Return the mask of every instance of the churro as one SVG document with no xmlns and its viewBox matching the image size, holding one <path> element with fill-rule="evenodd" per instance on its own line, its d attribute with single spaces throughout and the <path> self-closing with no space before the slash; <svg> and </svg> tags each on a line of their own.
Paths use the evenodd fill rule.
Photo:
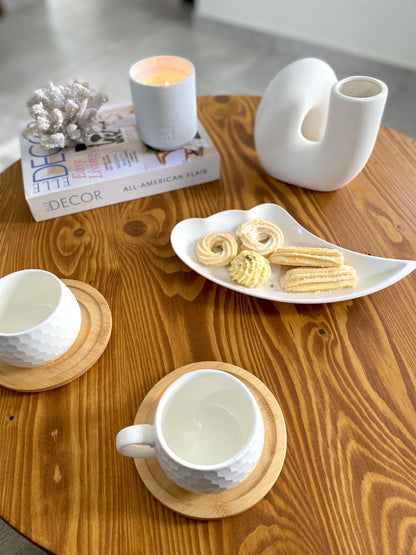
<svg viewBox="0 0 416 555">
<path fill-rule="evenodd" d="M 289 292 L 309 292 L 322 291 L 350 287 L 355 287 L 356 275 L 355 269 L 350 266 L 345 265 L 341 267 L 323 268 L 295 268 L 287 271 L 280 280 L 280 286 L 285 290 Z"/>
<path fill-rule="evenodd" d="M 311 247 L 281 247 L 270 256 L 270 263 L 293 266 L 331 267 L 342 267 L 344 260 L 344 258 L 342 253 L 334 249 Z"/>
</svg>

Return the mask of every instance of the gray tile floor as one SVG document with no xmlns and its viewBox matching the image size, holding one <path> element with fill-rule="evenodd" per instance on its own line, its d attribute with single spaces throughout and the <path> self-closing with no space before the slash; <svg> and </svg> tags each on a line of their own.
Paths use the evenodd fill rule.
<svg viewBox="0 0 416 555">
<path fill-rule="evenodd" d="M 183 56 L 190 59 L 196 67 L 197 91 L 199 95 L 214 94 L 248 94 L 261 95 L 277 71 L 293 60 L 307 56 L 320 57 L 329 63 L 340 79 L 350 75 L 369 75 L 383 80 L 390 87 L 383 123 L 416 139 L 416 112 L 414 105 L 416 94 L 416 72 L 285 39 L 270 37 L 193 17 L 190 3 L 181 4 L 179 0 L 27 0 L 19 3 L 22 7 L 7 12 L 0 20 L 0 172 L 20 157 L 19 136 L 29 117 L 26 102 L 35 89 L 46 86 L 49 82 L 66 83 L 74 79 L 88 82 L 97 90 L 107 94 L 111 102 L 130 101 L 128 70 L 133 63 L 143 57 L 166 53 Z M 0 555 L 41 553 L 0 521 Z"/>
</svg>

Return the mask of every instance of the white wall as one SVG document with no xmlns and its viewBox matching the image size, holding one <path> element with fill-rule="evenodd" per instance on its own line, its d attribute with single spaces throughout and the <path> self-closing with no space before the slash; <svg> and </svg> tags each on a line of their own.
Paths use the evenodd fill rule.
<svg viewBox="0 0 416 555">
<path fill-rule="evenodd" d="M 416 0 L 196 0 L 196 15 L 240 26 L 337 49 L 349 53 L 409 68 L 416 69 Z"/>
</svg>

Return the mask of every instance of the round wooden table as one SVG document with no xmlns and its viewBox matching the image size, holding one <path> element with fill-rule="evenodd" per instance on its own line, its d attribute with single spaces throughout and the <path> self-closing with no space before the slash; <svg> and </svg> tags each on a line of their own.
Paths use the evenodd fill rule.
<svg viewBox="0 0 416 555">
<path fill-rule="evenodd" d="M 385 257 L 416 260 L 416 142 L 388 128 L 381 128 L 373 155 L 361 174 L 348 186 L 331 193 L 319 193 L 280 183 L 265 173 L 259 163 L 253 143 L 253 124 L 259 99 L 245 96 L 199 98 L 199 117 L 221 154 L 221 177 L 219 181 L 37 223 L 32 218 L 23 195 L 20 163 L 16 163 L 0 175 L 0 275 L 31 267 L 47 269 L 62 278 L 83 281 L 100 291 L 110 305 L 113 321 L 112 336 L 102 356 L 85 374 L 63 387 L 39 393 L 20 393 L 0 386 L 0 517 L 33 541 L 56 554 L 158 554 L 187 555 L 284 553 L 297 554 L 408 554 L 416 551 L 416 274 L 412 274 L 393 285 L 369 296 L 341 303 L 305 305 L 270 302 L 226 289 L 199 276 L 176 257 L 169 241 L 174 224 L 188 217 L 202 217 L 231 208 L 246 209 L 269 201 L 280 205 L 313 234 L 350 250 Z M 272 392 L 283 411 L 287 429 L 287 456 L 278 480 L 262 500 L 242 514 L 218 520 L 195 520 L 181 515 L 158 502 L 141 481 L 133 461 L 118 454 L 114 440 L 119 429 L 132 423 L 142 401 L 155 384 L 176 368 L 198 361 L 222 361 L 241 367 L 260 379 Z"/>
</svg>

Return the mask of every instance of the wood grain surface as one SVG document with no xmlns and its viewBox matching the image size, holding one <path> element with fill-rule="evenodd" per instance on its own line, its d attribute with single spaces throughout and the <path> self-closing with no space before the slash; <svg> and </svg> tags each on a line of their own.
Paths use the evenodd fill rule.
<svg viewBox="0 0 416 555">
<path fill-rule="evenodd" d="M 64 387 L 51 391 L 27 394 L 0 388 L 0 514 L 9 524 L 40 545 L 56 554 L 170 554 L 174 555 L 331 554 L 416 554 L 416 312 L 416 273 L 368 297 L 327 305 L 295 305 L 261 300 L 220 287 L 191 271 L 174 254 L 169 239 L 173 225 L 187 217 L 203 217 L 228 208 L 248 209 L 265 201 L 279 204 L 312 233 L 354 251 L 395 258 L 416 259 L 416 142 L 390 129 L 381 128 L 373 155 L 361 174 L 350 185 L 331 193 L 314 192 L 281 183 L 267 175 L 258 162 L 253 141 L 253 126 L 258 97 L 201 97 L 198 104 L 199 116 L 221 154 L 221 177 L 219 181 L 38 223 L 34 222 L 23 198 L 20 164 L 15 164 L 0 175 L 0 275 L 31 267 L 46 269 L 63 278 L 85 281 L 102 293 L 110 306 L 114 326 L 107 349 L 87 373 Z M 117 453 L 114 439 L 119 429 L 132 423 L 140 404 L 150 389 L 173 369 L 202 360 L 223 361 L 240 366 L 260 379 L 272 391 L 284 413 L 288 439 L 286 460 L 276 484 L 258 504 L 242 514 L 216 521 L 196 521 L 173 512 L 156 500 L 140 480 L 133 462 Z"/>
</svg>

